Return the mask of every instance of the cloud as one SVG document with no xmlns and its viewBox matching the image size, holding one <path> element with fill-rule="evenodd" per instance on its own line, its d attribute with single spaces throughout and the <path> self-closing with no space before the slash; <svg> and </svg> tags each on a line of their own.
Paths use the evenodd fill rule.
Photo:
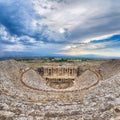
<svg viewBox="0 0 120 120">
<path fill-rule="evenodd" d="M 46 24 L 49 28 L 50 29 L 62 33 L 59 31 L 66 29 L 67 29 L 67 38 L 64 34 L 65 39 L 63 40 L 66 42 L 79 42 L 90 41 L 96 38 L 104 36 L 108 36 L 111 34 L 116 34 L 119 32 L 120 34 L 120 26 L 119 22 L 120 16 L 120 5 L 118 0 L 115 2 L 112 0 L 107 1 L 101 0 L 96 0 L 98 1 L 92 0 L 91 1 L 85 0 L 87 1 L 79 0 L 75 0 L 74 2 L 70 0 L 65 0 L 61 2 L 57 1 L 53 1 L 51 0 L 49 1 L 37 0 L 37 3 L 36 1 L 32 2 L 34 3 L 34 7 L 36 11 L 39 15 L 44 15 L 44 16 L 46 19 L 39 20 L 40 24 Z M 43 5 L 45 7 L 40 7 Z M 55 39 L 58 40 L 59 43 L 59 39 Z M 54 34 L 53 34 L 54 36 L 56 35 Z"/>
<path fill-rule="evenodd" d="M 108 56 L 116 56 L 116 55 L 120 57 L 120 55 L 118 51 L 120 50 L 119 46 L 120 44 L 120 40 L 116 40 L 112 41 L 114 40 L 108 40 L 110 41 L 105 40 L 102 42 L 97 42 L 100 40 L 93 42 L 95 41 L 93 41 L 89 43 L 75 44 L 68 45 L 64 46 L 58 54 L 71 55 L 75 56 L 92 54 L 96 55 L 100 55 L 105 56 L 103 55 Z"/>
<path fill-rule="evenodd" d="M 119 22 L 120 18 L 120 1 L 118 0 L 114 1 L 114 0 L 105 1 L 105 0 L 75 0 L 30 0 L 23 1 L 25 0 L 0 0 L 0 40 L 2 51 L 29 51 L 31 50 L 36 52 L 45 50 L 50 51 L 49 54 L 57 53 L 64 54 L 64 53 L 69 55 L 72 54 L 77 55 L 90 53 L 101 54 L 106 54 L 102 50 L 110 49 L 117 53 L 118 47 L 115 42 L 112 42 L 112 37 L 120 34 L 120 26 Z M 110 37 L 111 41 L 107 42 L 103 41 L 106 40 Z M 94 43 L 94 41 L 100 41 L 100 43 Z M 120 39 L 116 41 L 119 44 Z M 115 46 L 116 47 L 112 47 L 112 45 Z M 106 51 L 107 55 L 109 53 Z M 47 54 L 47 52 L 44 53 Z"/>
</svg>

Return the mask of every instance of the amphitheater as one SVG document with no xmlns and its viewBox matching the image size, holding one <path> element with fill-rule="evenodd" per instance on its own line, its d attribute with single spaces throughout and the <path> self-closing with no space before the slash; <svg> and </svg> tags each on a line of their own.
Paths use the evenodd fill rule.
<svg viewBox="0 0 120 120">
<path fill-rule="evenodd" d="M 120 120 L 120 60 L 114 60 L 96 61 L 75 63 L 49 63 L 42 64 L 34 62 L 35 67 L 31 67 L 31 64 L 28 62 L 18 62 L 14 60 L 8 60 L 4 61 L 0 61 L 0 120 Z"/>
<path fill-rule="evenodd" d="M 81 68 L 78 66 L 74 66 L 68 65 L 70 66 L 62 65 L 63 66 L 57 65 L 59 66 L 48 66 L 38 67 L 38 71 L 35 73 L 35 71 L 31 69 L 32 68 L 26 70 L 22 73 L 21 80 L 23 84 L 32 89 L 48 91 L 72 91 L 88 89 L 93 86 L 94 86 L 98 83 L 101 78 L 102 80 L 102 75 L 97 71 L 90 69 L 85 69 L 84 71 L 80 71 Z M 33 76 L 35 75 L 32 75 L 33 73 L 37 75 Z M 31 76 L 28 75 L 30 75 L 31 73 Z"/>
</svg>

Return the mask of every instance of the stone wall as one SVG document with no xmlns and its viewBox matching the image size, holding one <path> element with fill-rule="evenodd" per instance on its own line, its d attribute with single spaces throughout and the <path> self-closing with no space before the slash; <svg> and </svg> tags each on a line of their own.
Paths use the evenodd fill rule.
<svg viewBox="0 0 120 120">
<path fill-rule="evenodd" d="M 61 77 L 59 78 L 64 77 L 66 78 L 67 76 L 68 78 L 71 77 L 77 77 L 78 75 L 78 67 L 72 66 L 46 66 L 39 68 L 39 72 L 44 78 L 51 77 L 56 78 Z"/>
</svg>

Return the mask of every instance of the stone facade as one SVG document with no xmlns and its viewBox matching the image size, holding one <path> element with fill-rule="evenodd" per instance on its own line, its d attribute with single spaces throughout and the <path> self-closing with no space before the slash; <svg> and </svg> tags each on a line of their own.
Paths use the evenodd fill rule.
<svg viewBox="0 0 120 120">
<path fill-rule="evenodd" d="M 39 70 L 40 75 L 44 77 L 42 78 L 48 79 L 46 78 L 53 79 L 73 79 L 77 77 L 78 75 L 78 67 L 74 66 L 43 66 L 45 67 L 41 67 Z"/>
<path fill-rule="evenodd" d="M 48 85 L 54 88 L 60 88 L 58 89 L 62 88 L 61 89 L 69 87 L 73 85 L 74 83 L 75 78 L 78 76 L 78 67 L 74 66 L 45 66 L 40 68 L 39 67 L 39 72 L 42 77 L 47 81 L 47 85 Z"/>
</svg>

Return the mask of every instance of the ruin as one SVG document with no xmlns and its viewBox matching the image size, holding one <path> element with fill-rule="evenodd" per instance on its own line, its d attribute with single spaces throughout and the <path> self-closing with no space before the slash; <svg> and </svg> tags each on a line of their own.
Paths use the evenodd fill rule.
<svg viewBox="0 0 120 120">
<path fill-rule="evenodd" d="M 88 120 L 120 120 L 120 64 L 120 60 L 107 60 L 103 62 L 98 60 L 99 64 L 95 64 L 95 61 L 87 62 L 83 62 L 84 64 L 81 63 L 76 66 L 67 64 L 60 66 L 54 63 L 42 63 L 41 65 L 46 67 L 39 67 L 40 63 L 34 61 L 34 65 L 36 65 L 36 69 L 30 67 L 32 62 L 27 64 L 22 62 L 18 62 L 14 60 L 6 60 L 4 61 L 0 61 L 0 90 L 1 94 L 0 99 L 0 120 L 13 120 L 11 119 L 20 120 L 54 120 L 52 119 L 59 120 Z M 61 83 L 59 82 L 56 86 L 56 83 L 52 84 L 55 86 L 50 86 L 46 84 L 47 80 L 44 78 L 49 78 L 49 76 L 53 77 L 57 76 L 61 76 L 68 79 L 68 76 L 75 77 L 74 82 L 72 86 L 65 89 L 55 89 L 58 84 L 58 88 L 61 88 Z M 67 69 L 66 71 L 70 71 L 68 69 L 72 69 L 74 71 L 65 73 L 64 69 Z M 52 69 L 54 71 L 49 73 L 46 69 Z M 62 69 L 63 72 L 57 72 L 56 69 Z M 85 67 L 90 64 L 91 66 Z M 39 73 L 38 72 L 38 66 L 39 68 Z M 100 78 L 102 74 L 102 79 Z M 86 66 L 82 65 L 86 64 Z M 63 82 L 62 85 L 63 88 Z M 57 70 L 60 71 L 62 70 Z M 91 63 L 92 62 L 92 66 Z M 67 88 L 67 84 L 66 85 Z"/>
<path fill-rule="evenodd" d="M 40 67 L 38 70 L 40 75 L 47 81 L 47 85 L 52 86 L 50 87 L 61 89 L 65 88 L 70 87 L 74 84 L 74 81 L 77 76 L 79 76 L 79 71 L 77 66 L 43 66 L 45 67 Z"/>
</svg>

